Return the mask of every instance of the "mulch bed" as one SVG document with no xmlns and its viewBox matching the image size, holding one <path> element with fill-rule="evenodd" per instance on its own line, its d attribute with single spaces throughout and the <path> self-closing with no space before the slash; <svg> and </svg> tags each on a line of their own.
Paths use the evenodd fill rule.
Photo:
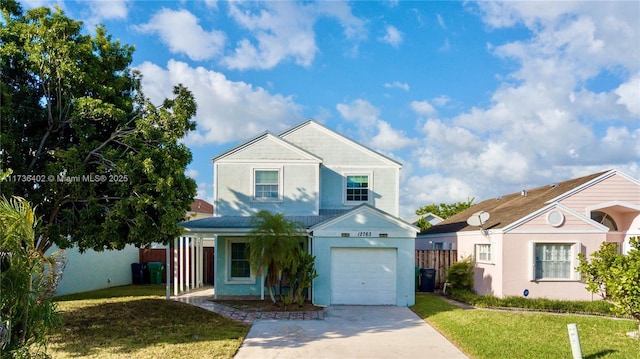
<svg viewBox="0 0 640 359">
<path fill-rule="evenodd" d="M 314 311 L 322 310 L 324 308 L 316 306 L 309 302 L 305 302 L 301 307 L 297 303 L 293 303 L 287 306 L 286 311 L 283 304 L 283 303 L 279 301 L 274 304 L 271 300 L 267 299 L 263 300 L 239 300 L 219 299 L 217 300 L 213 300 L 212 302 L 221 304 L 247 312 L 291 312 Z"/>
</svg>

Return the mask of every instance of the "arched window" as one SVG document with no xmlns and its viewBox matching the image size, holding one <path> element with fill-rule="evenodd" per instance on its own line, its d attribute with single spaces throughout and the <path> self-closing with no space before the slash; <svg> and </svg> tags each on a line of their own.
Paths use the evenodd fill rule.
<svg viewBox="0 0 640 359">
<path fill-rule="evenodd" d="M 609 228 L 609 229 L 613 231 L 617 231 L 618 230 L 617 225 L 615 221 L 611 216 L 604 212 L 598 211 L 592 211 L 591 214 L 591 219 Z"/>
</svg>

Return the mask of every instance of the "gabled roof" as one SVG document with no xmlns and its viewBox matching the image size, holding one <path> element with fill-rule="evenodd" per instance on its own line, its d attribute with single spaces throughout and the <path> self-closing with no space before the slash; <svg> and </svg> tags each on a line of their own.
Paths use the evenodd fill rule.
<svg viewBox="0 0 640 359">
<path fill-rule="evenodd" d="M 221 216 L 219 217 L 211 217 L 188 221 L 178 223 L 177 225 L 184 228 L 187 232 L 198 233 L 211 233 L 234 232 L 249 232 L 254 228 L 251 224 L 252 216 Z M 317 216 L 285 216 L 284 218 L 290 221 L 300 223 L 306 229 L 324 221 L 334 218 L 337 215 L 319 215 Z"/>
<path fill-rule="evenodd" d="M 308 120 L 297 125 L 283 132 L 278 136 L 281 138 L 285 138 L 289 135 L 306 127 L 313 126 L 322 130 L 336 137 L 345 142 L 347 142 L 355 146 L 360 148 L 364 151 L 384 161 L 399 167 L 402 167 L 402 163 L 399 162 L 374 150 L 351 139 L 337 132 L 332 130 L 325 126 L 309 118 Z"/>
<path fill-rule="evenodd" d="M 332 213 L 323 214 L 314 216 L 284 216 L 284 218 L 290 221 L 299 223 L 306 229 L 312 231 L 327 227 L 345 217 L 365 211 L 372 213 L 403 228 L 418 231 L 418 228 L 400 219 L 367 204 L 362 204 L 347 211 L 339 210 Z M 219 217 L 211 217 L 188 221 L 178 223 L 177 225 L 184 228 L 188 232 L 195 233 L 227 233 L 232 232 L 236 233 L 249 232 L 253 229 L 251 222 L 253 216 L 221 216 Z"/>
<path fill-rule="evenodd" d="M 265 131 L 259 135 L 211 159 L 213 163 L 222 159 L 230 157 L 256 144 L 266 140 L 271 140 L 280 145 L 298 154 L 301 159 L 305 159 L 320 163 L 323 161 L 320 158 L 309 152 L 279 137 L 274 135 L 270 131 Z"/>
<path fill-rule="evenodd" d="M 466 231 L 477 231 L 480 227 L 468 225 L 466 221 L 472 214 L 482 211 L 490 213 L 490 217 L 481 229 L 503 229 L 511 224 L 524 218 L 542 209 L 559 198 L 563 198 L 604 179 L 609 177 L 616 170 L 609 170 L 549 185 L 526 190 L 483 201 L 439 223 L 420 233 L 420 235 L 425 235 Z"/>
<path fill-rule="evenodd" d="M 195 199 L 192 203 L 190 208 L 191 212 L 202 213 L 213 215 L 214 211 L 214 209 L 213 205 L 201 199 Z"/>
<path fill-rule="evenodd" d="M 309 229 L 313 231 L 323 230 L 343 220 L 348 217 L 360 214 L 367 213 L 371 214 L 389 223 L 391 223 L 406 230 L 413 231 L 416 233 L 420 230 L 413 225 L 399 218 L 395 217 L 390 214 L 368 204 L 363 203 L 343 214 L 318 223 Z"/>
</svg>

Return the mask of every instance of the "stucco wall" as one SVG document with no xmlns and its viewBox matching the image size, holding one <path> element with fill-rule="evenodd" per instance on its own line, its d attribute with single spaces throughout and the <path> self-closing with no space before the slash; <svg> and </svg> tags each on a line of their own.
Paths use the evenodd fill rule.
<svg viewBox="0 0 640 359">
<path fill-rule="evenodd" d="M 530 298 L 548 298 L 568 300 L 584 300 L 601 299 L 585 289 L 585 284 L 580 281 L 578 275 L 572 280 L 531 280 L 529 267 L 532 263 L 534 254 L 530 252 L 530 242 L 544 243 L 564 243 L 575 241 L 580 243 L 579 251 L 588 255 L 599 248 L 605 238 L 605 234 L 592 233 L 572 234 L 567 233 L 561 234 L 554 233 L 534 234 L 515 233 L 504 237 L 504 254 L 515 254 L 504 256 L 505 273 L 502 296 L 522 296 L 525 289 L 528 289 Z M 578 265 L 576 252 L 571 266 L 574 268 Z"/>
<path fill-rule="evenodd" d="M 261 289 L 259 284 L 261 280 L 252 269 L 251 273 L 251 278 L 241 282 L 237 282 L 229 281 L 229 265 L 227 257 L 229 256 L 229 248 L 228 241 L 248 241 L 248 239 L 241 237 L 227 237 L 221 236 L 217 238 L 215 257 L 216 255 L 216 263 L 214 272 L 215 280 L 216 292 L 223 295 L 261 295 Z M 264 295 L 268 295 L 266 291 Z"/>
<path fill-rule="evenodd" d="M 458 253 L 458 259 L 461 260 L 470 257 L 475 260 L 475 246 L 478 244 L 491 244 L 491 260 L 483 262 L 481 261 L 475 261 L 474 266 L 474 288 L 477 293 L 482 295 L 489 294 L 497 296 L 501 296 L 502 292 L 502 285 L 504 268 L 502 255 L 503 251 L 502 244 L 502 234 L 489 232 L 485 234 L 479 231 L 463 232 L 458 233 L 457 249 Z"/>
<path fill-rule="evenodd" d="M 68 261 L 61 280 L 58 286 L 57 295 L 69 294 L 105 288 L 115 286 L 128 285 L 132 283 L 132 275 L 131 264 L 139 261 L 139 250 L 134 246 L 130 245 L 119 251 L 111 251 L 97 252 L 92 250 L 88 250 L 84 253 L 80 253 L 76 247 L 65 250 L 65 256 Z M 54 247 L 47 252 L 48 255 L 58 249 Z"/>
</svg>

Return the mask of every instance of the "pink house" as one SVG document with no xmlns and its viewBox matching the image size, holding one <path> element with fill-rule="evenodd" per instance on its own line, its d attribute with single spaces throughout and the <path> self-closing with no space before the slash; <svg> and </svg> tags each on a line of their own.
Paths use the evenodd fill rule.
<svg viewBox="0 0 640 359">
<path fill-rule="evenodd" d="M 601 299 L 585 289 L 585 285 L 576 271 L 578 253 L 589 255 L 598 249 L 603 241 L 617 243 L 620 253 L 626 253 L 629 249 L 629 237 L 640 236 L 640 181 L 616 170 L 610 170 L 486 200 L 420 233 L 417 238 L 416 249 L 427 248 L 435 243 L 442 243 L 457 249 L 460 258 L 472 257 L 475 267 L 475 290 L 480 294 L 491 294 L 499 297 L 518 296 L 572 300 Z"/>
</svg>

